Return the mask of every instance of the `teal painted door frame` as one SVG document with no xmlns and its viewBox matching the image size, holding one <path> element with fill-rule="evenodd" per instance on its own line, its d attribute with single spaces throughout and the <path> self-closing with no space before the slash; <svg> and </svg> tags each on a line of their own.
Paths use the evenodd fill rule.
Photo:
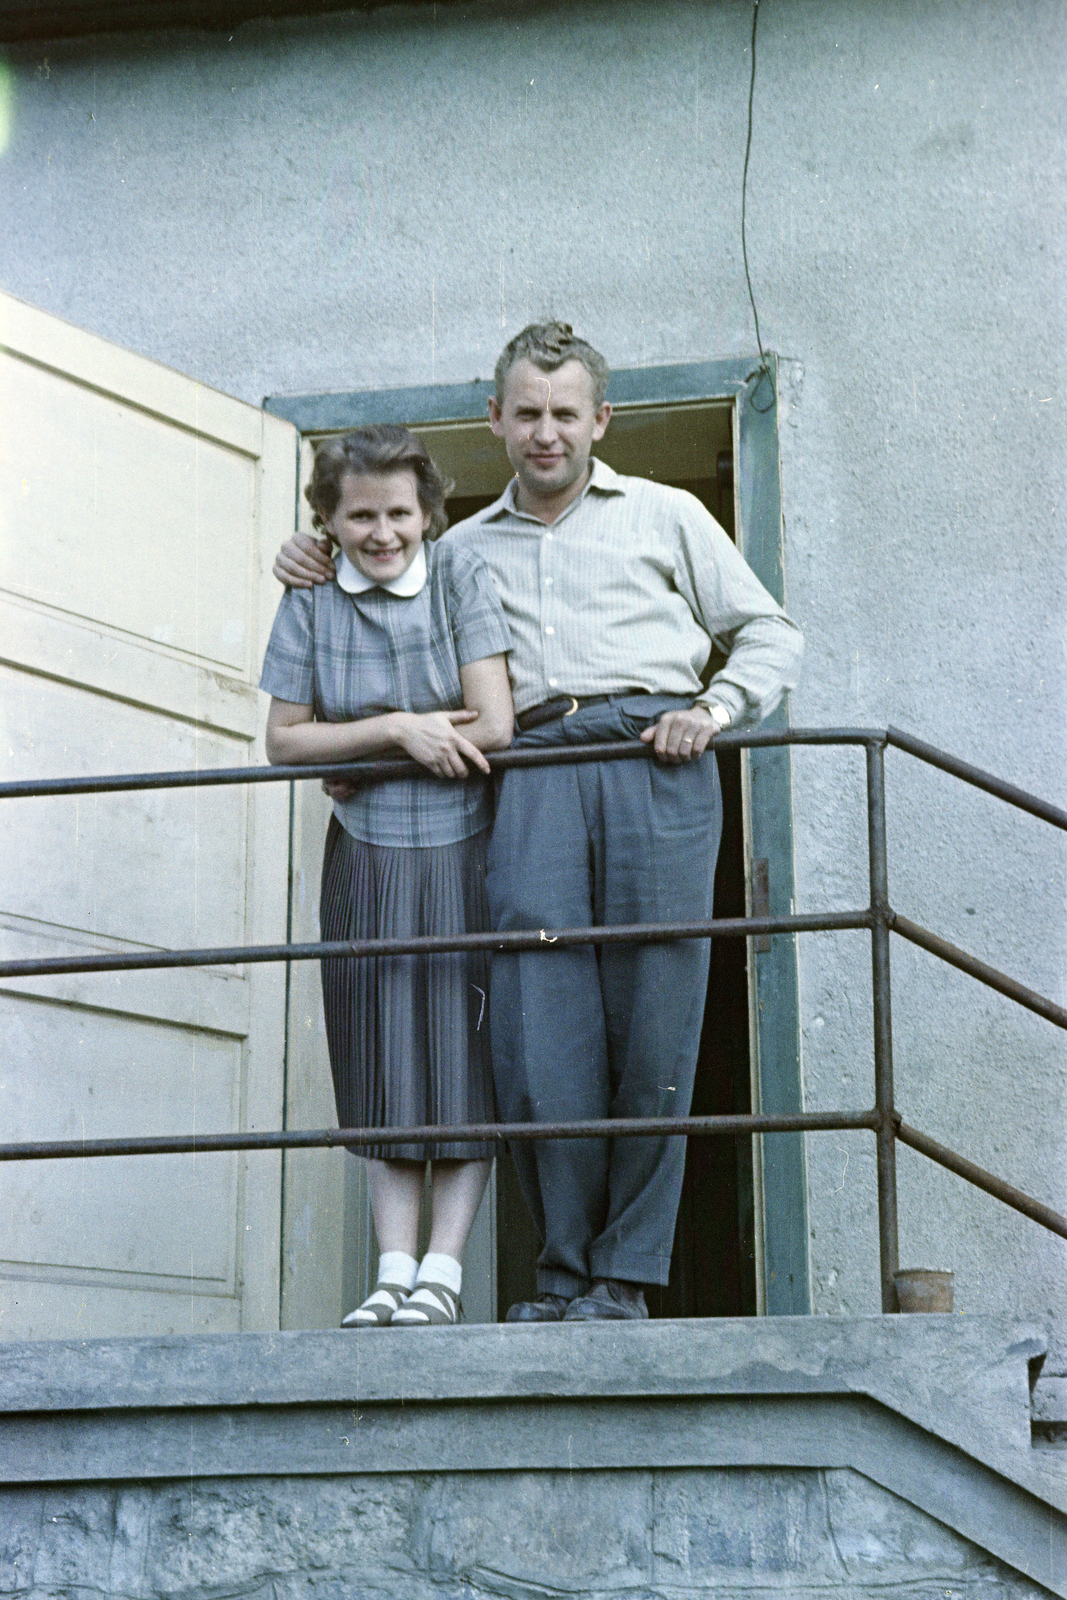
<svg viewBox="0 0 1067 1600">
<path fill-rule="evenodd" d="M 738 543 L 748 563 L 775 599 L 783 600 L 782 521 L 777 412 L 777 364 L 771 356 L 770 382 L 761 377 L 752 358 L 620 370 L 611 375 L 607 397 L 615 407 L 656 406 L 685 402 L 727 401 L 733 406 Z M 810 1314 L 805 1146 L 802 1132 L 763 1136 L 761 1169 L 765 1311 L 773 1316 Z M 802 1110 L 798 979 L 795 937 L 777 936 L 754 954 L 758 1109 L 772 1114 Z M 491 383 L 473 383 L 266 399 L 265 409 L 290 421 L 304 434 L 317 434 L 375 423 L 461 421 L 485 418 Z M 771 915 L 789 915 L 794 909 L 791 751 L 783 748 L 749 751 L 750 833 L 753 862 L 766 862 L 767 907 Z M 787 726 L 789 712 L 781 706 L 766 725 Z"/>
</svg>

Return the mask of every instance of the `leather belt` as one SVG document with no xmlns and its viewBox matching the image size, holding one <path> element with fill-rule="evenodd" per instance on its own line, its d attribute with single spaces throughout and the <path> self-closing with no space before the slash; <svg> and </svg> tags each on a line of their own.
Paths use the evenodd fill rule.
<svg viewBox="0 0 1067 1600">
<path fill-rule="evenodd" d="M 629 694 L 641 692 L 632 690 L 617 694 L 604 694 L 581 697 L 562 695 L 541 703 L 516 715 L 515 722 L 520 732 L 525 732 L 546 724 L 572 715 L 580 709 L 622 698 Z"/>
</svg>

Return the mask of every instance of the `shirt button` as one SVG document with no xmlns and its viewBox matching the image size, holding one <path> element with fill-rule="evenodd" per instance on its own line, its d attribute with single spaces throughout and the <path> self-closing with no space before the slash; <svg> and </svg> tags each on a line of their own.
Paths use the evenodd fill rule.
<svg viewBox="0 0 1067 1600">
<path fill-rule="evenodd" d="M 554 626 L 548 625 L 550 626 L 546 626 L 544 631 L 546 635 L 554 635 L 555 631 Z"/>
<path fill-rule="evenodd" d="M 553 583 L 553 578 L 549 576 L 544 579 L 545 586 L 551 586 Z"/>
<path fill-rule="evenodd" d="M 550 687 L 556 687 L 558 680 L 554 677 L 549 677 L 547 681 Z"/>
<path fill-rule="evenodd" d="M 553 535 L 550 529 L 545 531 L 544 538 L 549 541 L 553 539 Z"/>
</svg>

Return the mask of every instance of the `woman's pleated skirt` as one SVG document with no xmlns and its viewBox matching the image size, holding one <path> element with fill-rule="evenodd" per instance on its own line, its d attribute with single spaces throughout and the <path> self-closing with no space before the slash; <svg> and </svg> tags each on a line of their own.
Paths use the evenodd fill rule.
<svg viewBox="0 0 1067 1600">
<path fill-rule="evenodd" d="M 321 963 L 326 1030 L 340 1127 L 406 1127 L 495 1121 L 488 1025 L 488 957 L 485 951 L 326 960 Z M 489 922 L 485 891 L 487 831 L 450 845 L 426 848 L 392 848 L 355 840 L 332 816 L 325 847 L 320 908 L 321 935 L 324 941 L 488 931 Z M 367 1146 L 364 1156 L 396 1160 L 475 1159 L 493 1155 L 492 1145 L 422 1144 Z"/>
</svg>

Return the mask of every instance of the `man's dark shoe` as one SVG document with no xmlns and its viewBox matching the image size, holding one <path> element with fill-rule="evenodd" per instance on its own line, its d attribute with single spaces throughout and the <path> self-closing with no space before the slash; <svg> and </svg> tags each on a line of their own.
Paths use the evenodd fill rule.
<svg viewBox="0 0 1067 1600">
<path fill-rule="evenodd" d="M 571 1301 L 565 1312 L 564 1320 L 640 1320 L 649 1318 L 642 1285 L 614 1279 L 596 1279 L 590 1292 Z"/>
<path fill-rule="evenodd" d="M 562 1321 L 570 1303 L 568 1297 L 554 1294 L 545 1294 L 533 1301 L 520 1302 L 511 1306 L 504 1319 L 508 1323 L 541 1323 Z"/>
</svg>

